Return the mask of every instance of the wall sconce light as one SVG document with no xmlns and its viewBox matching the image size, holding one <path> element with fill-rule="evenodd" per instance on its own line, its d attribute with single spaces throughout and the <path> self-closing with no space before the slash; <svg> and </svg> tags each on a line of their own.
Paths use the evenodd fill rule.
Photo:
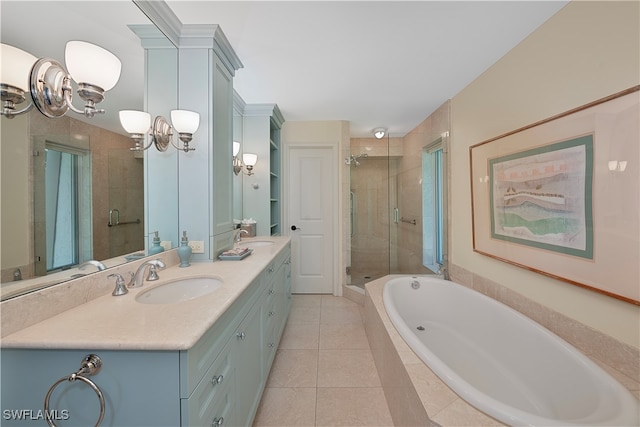
<svg viewBox="0 0 640 427">
<path fill-rule="evenodd" d="M 244 153 L 242 160 L 239 157 L 240 143 L 236 141 L 233 141 L 233 152 L 232 150 L 233 158 L 232 162 L 234 175 L 238 175 L 246 167 L 247 170 L 246 175 L 250 176 L 254 174 L 252 171 L 256 163 L 258 158 L 257 154 L 248 153 Z"/>
<path fill-rule="evenodd" d="M 373 130 L 374 137 L 377 139 L 382 139 L 386 134 L 386 129 L 382 128 L 377 128 Z"/>
<path fill-rule="evenodd" d="M 233 158 L 232 162 L 233 166 L 233 171 L 235 175 L 237 175 L 242 171 L 244 164 L 243 166 L 242 160 L 239 159 L 238 156 L 240 148 L 240 143 L 236 141 L 233 141 L 233 147 L 232 152 Z"/>
<path fill-rule="evenodd" d="M 257 162 L 257 158 L 258 158 L 257 154 L 248 153 L 244 153 L 243 156 L 243 162 L 247 170 L 247 175 L 249 176 L 254 175 L 252 171 L 254 167 Z"/>
<path fill-rule="evenodd" d="M 109 51 L 93 44 L 81 41 L 70 41 L 66 43 L 65 54 L 65 62 L 69 72 L 57 61 L 47 58 L 42 58 L 36 61 L 31 71 L 30 78 L 31 95 L 35 105 L 42 114 L 50 118 L 60 117 L 66 113 L 69 109 L 88 118 L 105 111 L 96 109 L 96 104 L 104 101 L 104 93 L 113 88 L 119 79 L 121 70 L 121 61 Z M 78 86 L 77 93 L 85 102 L 84 109 L 78 109 L 72 105 L 72 80 L 76 81 Z"/>
<path fill-rule="evenodd" d="M 195 148 L 188 145 L 192 139 L 193 135 L 198 129 L 200 117 L 198 113 L 185 110 L 172 110 L 171 115 L 172 127 L 163 116 L 158 116 L 154 119 L 153 128 L 150 130 L 151 118 L 150 114 L 142 111 L 130 110 L 123 110 L 119 113 L 121 125 L 134 141 L 136 145 L 130 149 L 133 151 L 144 151 L 154 144 L 159 151 L 163 152 L 167 150 L 169 143 L 179 150 L 186 152 L 195 150 Z M 173 141 L 173 130 L 178 131 L 178 137 L 183 145 L 176 145 Z M 143 145 L 144 135 L 150 131 L 151 141 L 145 146 Z"/>
<path fill-rule="evenodd" d="M 28 104 L 25 108 L 16 111 L 16 105 L 20 104 L 26 100 L 25 92 L 29 92 L 29 74 L 33 65 L 38 58 L 22 50 L 6 44 L 0 44 L 0 94 L 3 105 L 2 115 L 8 118 L 12 118 L 16 115 L 24 113 L 28 111 L 34 106 L 30 99 Z"/>
</svg>

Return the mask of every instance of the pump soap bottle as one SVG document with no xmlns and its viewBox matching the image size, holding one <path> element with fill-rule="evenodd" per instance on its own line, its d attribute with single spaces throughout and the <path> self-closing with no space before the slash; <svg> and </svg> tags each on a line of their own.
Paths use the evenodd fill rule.
<svg viewBox="0 0 640 427">
<path fill-rule="evenodd" d="M 149 255 L 159 254 L 160 253 L 164 251 L 164 246 L 163 248 L 160 244 L 161 242 L 159 236 L 159 232 L 155 230 L 155 236 L 153 239 L 153 243 L 152 245 L 149 249 Z"/>
<path fill-rule="evenodd" d="M 180 261 L 179 267 L 190 267 L 190 259 L 192 252 L 192 248 L 188 244 L 187 232 L 183 230 L 183 234 L 181 240 L 181 244 L 177 250 Z"/>
</svg>

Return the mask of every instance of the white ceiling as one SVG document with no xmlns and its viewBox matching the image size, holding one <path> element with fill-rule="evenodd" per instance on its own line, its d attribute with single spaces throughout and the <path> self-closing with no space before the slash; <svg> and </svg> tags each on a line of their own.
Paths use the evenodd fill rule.
<svg viewBox="0 0 640 427">
<path fill-rule="evenodd" d="M 370 136 L 373 127 L 386 127 L 392 136 L 403 136 L 443 103 L 461 90 L 567 3 L 564 1 L 280 1 L 205 1 L 167 0 L 168 4 L 183 24 L 219 24 L 245 67 L 236 73 L 233 86 L 247 103 L 277 103 L 286 120 L 346 120 L 350 122 L 353 137 Z M 126 24 L 139 24 L 148 22 L 138 9 L 128 1 L 37 2 L 0 0 L 2 41 L 12 44 L 21 39 L 22 47 L 38 56 L 52 56 L 62 62 L 64 45 L 67 40 L 78 38 L 96 43 L 114 52 L 123 59 L 123 75 L 117 87 L 108 93 L 103 106 L 109 110 L 103 126 L 119 131 L 115 112 L 121 109 L 142 108 L 142 50 L 135 35 L 126 29 Z M 51 20 L 52 16 L 65 17 L 64 21 Z M 24 30 L 34 24 L 36 29 Z"/>
</svg>

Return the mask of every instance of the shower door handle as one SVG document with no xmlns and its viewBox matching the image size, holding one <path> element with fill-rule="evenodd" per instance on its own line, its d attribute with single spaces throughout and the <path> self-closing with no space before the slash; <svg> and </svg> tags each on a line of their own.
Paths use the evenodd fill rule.
<svg viewBox="0 0 640 427">
<path fill-rule="evenodd" d="M 292 225 L 291 228 L 292 231 L 300 230 L 302 229 L 296 226 L 297 225 Z"/>
</svg>

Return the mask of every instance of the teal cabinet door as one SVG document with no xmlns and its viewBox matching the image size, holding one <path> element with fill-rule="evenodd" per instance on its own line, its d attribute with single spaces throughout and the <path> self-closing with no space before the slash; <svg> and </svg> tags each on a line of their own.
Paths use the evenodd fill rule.
<svg viewBox="0 0 640 427">
<path fill-rule="evenodd" d="M 262 346 L 263 338 L 261 332 L 261 322 L 262 306 L 258 302 L 237 329 L 231 340 L 235 340 L 234 353 L 236 396 L 235 410 L 237 423 L 241 426 L 250 426 L 257 410 L 265 380 L 262 368 Z"/>
<path fill-rule="evenodd" d="M 96 353 L 103 362 L 102 369 L 95 375 L 88 378 L 103 392 L 105 404 L 102 426 L 179 426 L 180 422 L 178 351 L 130 351 L 2 349 L 0 358 L 2 426 L 48 426 L 43 414 L 45 396 L 52 385 L 60 379 L 78 371 L 81 362 L 88 353 Z M 100 412 L 100 402 L 96 393 L 84 382 L 76 380 L 72 382 L 64 381 L 55 387 L 50 397 L 50 410 L 55 423 L 62 426 L 83 426 L 96 425 Z"/>
</svg>

